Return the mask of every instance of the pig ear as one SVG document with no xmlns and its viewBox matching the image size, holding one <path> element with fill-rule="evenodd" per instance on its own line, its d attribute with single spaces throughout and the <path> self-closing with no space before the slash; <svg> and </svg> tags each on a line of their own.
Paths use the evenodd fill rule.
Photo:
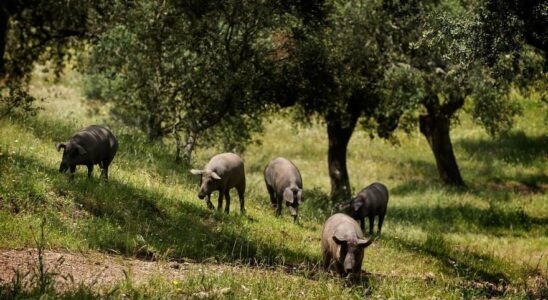
<svg viewBox="0 0 548 300">
<path fill-rule="evenodd" d="M 78 151 L 79 155 L 83 155 L 87 153 L 87 152 L 82 146 L 78 145 L 76 145 L 76 147 Z"/>
<path fill-rule="evenodd" d="M 347 243 L 346 239 L 341 235 L 336 234 L 333 236 L 333 240 L 336 241 L 334 242 L 340 245 L 345 244 Z"/>
<path fill-rule="evenodd" d="M 196 175 L 200 175 L 204 173 L 204 171 L 203 170 L 191 169 L 190 172 L 191 174 Z"/>
<path fill-rule="evenodd" d="M 60 151 L 61 148 L 64 148 L 65 150 L 66 146 L 64 143 L 58 143 L 54 146 L 56 146 L 57 151 Z"/>
<path fill-rule="evenodd" d="M 287 188 L 286 188 L 283 193 L 283 198 L 285 202 L 292 204 L 294 202 L 293 195 L 293 191 L 291 189 Z"/>
<path fill-rule="evenodd" d="M 297 193 L 297 198 L 299 202 L 299 204 L 303 202 L 304 202 L 303 194 L 302 189 L 298 189 L 300 190 Z"/>
<path fill-rule="evenodd" d="M 371 245 L 373 241 L 373 239 L 371 238 L 367 240 L 367 241 L 363 239 L 359 239 L 357 244 L 358 244 L 359 247 L 364 248 L 365 248 Z"/>
<path fill-rule="evenodd" d="M 211 172 L 212 179 L 213 178 L 219 180 L 222 178 L 215 172 Z"/>
</svg>

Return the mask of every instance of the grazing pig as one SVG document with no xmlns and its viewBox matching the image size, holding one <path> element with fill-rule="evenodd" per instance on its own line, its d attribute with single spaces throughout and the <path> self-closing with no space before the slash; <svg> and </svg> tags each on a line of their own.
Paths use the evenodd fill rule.
<svg viewBox="0 0 548 300">
<path fill-rule="evenodd" d="M 101 170 L 101 176 L 108 181 L 108 169 L 118 149 L 118 141 L 111 131 L 107 127 L 98 125 L 92 125 L 83 129 L 71 137 L 68 142 L 56 144 L 57 150 L 64 149 L 59 171 L 63 173 L 70 169 L 71 174 L 70 178 L 73 178 L 77 165 L 86 165 L 88 169 L 88 178 L 90 178 L 95 164 L 99 164 Z"/>
<path fill-rule="evenodd" d="M 230 195 L 229 190 L 234 187 L 237 189 L 240 201 L 240 210 L 242 214 L 245 212 L 244 205 L 244 195 L 246 184 L 244 166 L 242 159 L 238 155 L 231 153 L 223 153 L 214 156 L 206 165 L 203 170 L 198 170 L 192 169 L 190 172 L 195 175 L 201 175 L 200 189 L 198 195 L 201 200 L 207 197 L 206 202 L 209 209 L 215 209 L 210 199 L 212 191 L 219 191 L 218 205 L 217 209 L 220 211 L 222 208 L 223 195 L 226 198 L 225 213 L 229 214 L 230 202 Z"/>
<path fill-rule="evenodd" d="M 298 208 L 300 203 L 303 202 L 302 189 L 302 181 L 300 173 L 296 166 L 290 161 L 284 158 L 281 157 L 273 159 L 264 170 L 264 178 L 271 202 L 276 209 L 276 216 L 281 216 L 282 201 L 285 203 L 294 219 L 296 223 L 298 216 Z"/>
<path fill-rule="evenodd" d="M 348 211 L 353 218 L 360 221 L 361 229 L 365 231 L 364 224 L 365 217 L 368 217 L 369 221 L 369 233 L 373 235 L 374 220 L 375 216 L 379 216 L 378 229 L 378 234 L 382 233 L 381 232 L 383 222 L 387 209 L 388 197 L 388 191 L 385 185 L 377 182 L 368 186 L 358 193 L 356 197 L 346 202 L 339 205 L 339 209 Z"/>
<path fill-rule="evenodd" d="M 356 221 L 350 217 L 341 213 L 337 213 L 328 218 L 323 227 L 321 245 L 324 268 L 328 270 L 333 260 L 338 273 L 342 276 L 350 274 L 359 275 L 361 270 L 364 249 L 370 245 L 373 241 L 371 238 L 367 240 L 363 239 L 363 233 Z"/>
</svg>

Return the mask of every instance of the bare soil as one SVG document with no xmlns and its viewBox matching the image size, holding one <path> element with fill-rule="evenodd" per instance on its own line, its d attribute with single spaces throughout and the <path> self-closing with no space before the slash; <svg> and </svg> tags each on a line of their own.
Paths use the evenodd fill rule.
<svg viewBox="0 0 548 300">
<path fill-rule="evenodd" d="M 93 252 L 89 253 L 75 253 L 63 251 L 44 251 L 44 269 L 47 273 L 56 274 L 56 288 L 63 289 L 72 287 L 76 284 L 82 284 L 86 286 L 95 288 L 108 287 L 129 277 L 135 283 L 145 282 L 156 276 L 161 276 L 170 280 L 176 280 L 183 281 L 188 274 L 199 267 L 209 269 L 222 268 L 218 265 L 207 265 L 185 262 L 162 262 L 146 261 L 119 256 Z M 34 249 L 24 249 L 20 250 L 8 249 L 0 249 L 0 286 L 11 282 L 17 272 L 24 276 L 23 282 L 32 282 L 32 276 L 38 275 L 38 252 Z"/>
</svg>

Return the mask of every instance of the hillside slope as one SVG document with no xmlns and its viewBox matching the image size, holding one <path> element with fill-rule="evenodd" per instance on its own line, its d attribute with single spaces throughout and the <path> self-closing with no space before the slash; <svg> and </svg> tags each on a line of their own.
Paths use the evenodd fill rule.
<svg viewBox="0 0 548 300">
<path fill-rule="evenodd" d="M 440 185 L 431 152 L 421 135 L 399 136 L 399 147 L 378 139 L 370 140 L 365 132 L 356 132 L 349 147 L 349 170 L 354 192 L 376 180 L 385 183 L 390 189 L 390 201 L 382 237 L 366 250 L 364 268 L 370 274 L 358 282 L 351 283 L 318 271 L 321 224 L 332 211 L 327 199 L 329 180 L 327 174 L 325 130 L 321 124 L 303 127 L 292 124 L 286 117 L 270 116 L 259 144 L 251 145 L 243 155 L 247 171 L 246 216 L 241 216 L 233 205 L 229 216 L 211 211 L 196 196 L 198 179 L 189 174 L 188 168 L 174 164 L 171 145 L 147 143 L 143 135 L 112 120 L 103 104 L 84 100 L 79 91 L 79 75 L 65 76 L 59 84 L 51 84 L 38 73 L 31 87 L 32 93 L 43 100 L 38 117 L 0 120 L 0 249 L 23 249 L 35 247 L 41 220 L 45 220 L 45 248 L 55 251 L 113 254 L 145 260 L 202 262 L 239 267 L 220 272 L 198 272 L 176 285 L 160 272 L 152 279 L 131 284 L 126 280 L 113 284 L 114 294 L 157 295 L 188 297 L 200 292 L 230 288 L 230 293 L 205 295 L 209 297 L 258 298 L 359 298 L 365 295 L 383 298 L 546 297 L 548 269 L 548 137 L 544 107 L 539 101 L 527 100 L 525 111 L 510 135 L 496 139 L 490 138 L 464 116 L 452 133 L 457 158 L 469 188 L 465 190 L 448 189 Z M 56 151 L 53 143 L 67 140 L 78 129 L 93 123 L 108 124 L 119 138 L 120 150 L 111 167 L 109 183 L 100 182 L 97 169 L 92 180 L 88 180 L 81 166 L 73 182 L 57 172 L 61 154 Z M 262 177 L 263 167 L 275 156 L 283 156 L 292 160 L 301 170 L 305 191 L 301 225 L 293 224 L 285 209 L 281 218 L 274 218 Z M 193 166 L 200 167 L 220 149 L 198 149 Z"/>
</svg>

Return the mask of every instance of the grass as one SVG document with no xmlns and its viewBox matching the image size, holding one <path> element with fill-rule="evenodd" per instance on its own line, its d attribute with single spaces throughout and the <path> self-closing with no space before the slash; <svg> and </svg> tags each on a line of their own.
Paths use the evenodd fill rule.
<svg viewBox="0 0 548 300">
<path fill-rule="evenodd" d="M 188 259 L 206 264 L 187 279 L 176 284 L 161 276 L 144 284 L 133 284 L 131 278 L 115 284 L 106 292 L 77 287 L 72 291 L 55 295 L 66 299 L 106 297 L 154 298 L 195 297 L 224 298 L 361 298 L 365 295 L 375 298 L 475 298 L 479 297 L 528 298 L 547 298 L 548 288 L 548 177 L 548 135 L 542 103 L 530 98 L 510 135 L 492 139 L 464 116 L 452 132 L 455 150 L 468 190 L 459 190 L 443 187 L 437 177 L 434 160 L 425 140 L 418 134 L 399 136 L 399 147 L 379 139 L 370 140 L 366 132 L 358 130 L 350 141 L 348 165 L 354 192 L 375 181 L 385 182 L 390 191 L 389 209 L 381 239 L 365 251 L 364 268 L 370 275 L 355 284 L 318 271 L 321 224 L 333 211 L 327 197 L 330 182 L 327 173 L 325 128 L 321 125 L 303 126 L 292 124 L 287 117 L 270 116 L 259 144 L 250 146 L 243 155 L 247 171 L 246 216 L 239 215 L 235 190 L 230 215 L 209 211 L 196 195 L 198 179 L 189 174 L 187 167 L 174 164 L 170 145 L 148 144 L 142 134 L 109 118 L 107 106 L 84 100 L 77 89 L 81 78 L 76 74 L 65 77 L 57 84 L 50 83 L 43 74 L 37 73 L 31 87 L 32 94 L 44 99 L 41 112 L 35 118 L 0 120 L 0 248 L 35 247 L 30 225 L 37 229 L 42 218 L 46 218 L 47 248 L 87 252 L 98 251 L 143 259 L 170 260 Z M 91 181 L 81 167 L 72 183 L 57 172 L 61 154 L 55 150 L 54 143 L 65 140 L 74 132 L 91 123 L 103 123 L 112 127 L 120 142 L 120 150 L 111 168 L 109 183 L 100 182 L 97 170 Z M 281 218 L 274 218 L 262 176 L 263 167 L 275 156 L 288 157 L 301 169 L 305 190 L 305 202 L 301 210 L 301 225 L 293 224 L 285 210 Z M 219 148 L 197 150 L 193 166 L 201 167 Z M 208 267 L 212 263 L 223 271 Z"/>
</svg>

